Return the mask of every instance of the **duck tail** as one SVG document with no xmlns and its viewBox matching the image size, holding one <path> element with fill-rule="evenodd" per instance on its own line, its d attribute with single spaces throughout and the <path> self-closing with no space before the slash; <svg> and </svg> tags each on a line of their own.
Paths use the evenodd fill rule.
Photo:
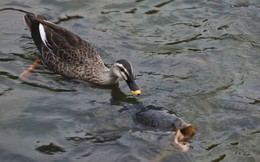
<svg viewBox="0 0 260 162">
<path fill-rule="evenodd" d="M 39 25 L 39 21 L 46 20 L 46 19 L 45 17 L 41 15 L 37 15 L 33 13 L 26 13 L 24 16 L 24 21 L 28 30 L 31 32 L 32 32 L 32 28 L 36 25 L 38 26 Z"/>
<path fill-rule="evenodd" d="M 44 16 L 38 15 L 31 13 L 26 13 L 24 16 L 24 21 L 27 28 L 29 30 L 37 48 L 41 51 L 43 43 L 42 41 L 39 26 L 40 28 L 40 23 L 44 21 L 42 20 L 46 20 L 46 18 Z"/>
</svg>

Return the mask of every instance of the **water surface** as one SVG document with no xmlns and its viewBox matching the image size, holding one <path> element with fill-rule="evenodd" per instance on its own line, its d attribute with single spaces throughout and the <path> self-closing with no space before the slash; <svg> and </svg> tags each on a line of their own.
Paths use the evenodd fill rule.
<svg viewBox="0 0 260 162">
<path fill-rule="evenodd" d="M 112 88 L 101 88 L 82 81 L 72 80 L 49 71 L 45 66 L 39 65 L 36 70 L 29 75 L 28 79 L 20 79 L 19 74 L 29 66 L 39 54 L 24 25 L 22 18 L 23 14 L 12 11 L 1 12 L 0 25 L 0 95 L 0 161 L 69 161 L 97 161 L 115 162 L 120 161 L 159 161 L 164 162 L 177 161 L 220 162 L 218 161 L 253 162 L 259 161 L 260 129 L 260 71 L 260 39 L 259 35 L 260 23 L 260 3 L 256 0 L 173 0 L 166 1 L 150 0 L 116 1 L 108 0 L 104 1 L 62 0 L 33 0 L 0 2 L 1 8 L 8 7 L 20 8 L 28 11 L 45 15 L 50 21 L 56 21 L 63 17 L 79 15 L 84 18 L 60 22 L 61 25 L 78 34 L 92 44 L 99 52 L 106 63 L 111 64 L 117 60 L 122 58 L 130 60 L 133 66 L 136 77 L 136 82 L 142 91 L 142 95 L 138 97 L 132 96 L 125 83 L 120 83 L 120 89 Z M 170 136 L 169 132 L 158 131 L 143 129 L 142 125 L 135 122 L 127 111 L 121 112 L 122 108 L 140 103 L 149 104 L 154 104 L 165 107 L 178 113 L 188 122 L 194 124 L 196 128 L 196 134 L 191 141 L 191 148 L 188 152 L 182 153 L 175 151 L 170 151 L 163 148 Z"/>
</svg>

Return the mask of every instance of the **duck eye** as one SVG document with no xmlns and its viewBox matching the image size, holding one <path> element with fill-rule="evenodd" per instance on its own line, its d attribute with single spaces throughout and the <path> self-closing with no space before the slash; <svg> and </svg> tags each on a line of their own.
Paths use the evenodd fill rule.
<svg viewBox="0 0 260 162">
<path fill-rule="evenodd" d="M 123 68 L 119 66 L 118 65 L 119 70 L 123 72 L 124 72 L 124 68 Z"/>
</svg>

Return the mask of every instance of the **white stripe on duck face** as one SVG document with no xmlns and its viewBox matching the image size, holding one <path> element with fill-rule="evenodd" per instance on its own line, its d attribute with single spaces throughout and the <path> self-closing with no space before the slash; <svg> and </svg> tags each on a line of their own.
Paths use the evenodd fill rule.
<svg viewBox="0 0 260 162">
<path fill-rule="evenodd" d="M 127 74 L 128 76 L 129 74 L 127 70 L 123 65 L 119 63 L 115 63 L 115 65 L 123 69 L 123 70 L 122 72 L 119 68 L 119 72 L 124 80 L 127 80 L 128 78 L 126 75 Z M 126 73 L 126 74 L 125 74 L 125 73 Z"/>
<path fill-rule="evenodd" d="M 39 31 L 41 38 L 42 42 L 44 43 L 46 47 L 48 47 L 47 43 L 48 43 L 46 35 L 44 28 L 44 27 L 40 22 L 39 25 Z"/>
</svg>

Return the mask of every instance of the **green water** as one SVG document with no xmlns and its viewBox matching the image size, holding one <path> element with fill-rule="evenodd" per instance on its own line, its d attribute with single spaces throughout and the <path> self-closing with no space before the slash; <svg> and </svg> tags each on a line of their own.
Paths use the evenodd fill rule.
<svg viewBox="0 0 260 162">
<path fill-rule="evenodd" d="M 13 161 L 30 162 L 42 161 L 81 162 L 122 162 L 144 162 L 152 161 L 169 162 L 176 161 L 217 162 L 221 161 L 232 162 L 256 162 L 260 160 L 260 61 L 260 2 L 256 0 L 171 0 L 167 1 L 149 0 L 109 0 L 105 1 L 61 0 L 37 0 L 33 1 L 26 0 L 22 1 L 0 1 L 1 8 L 10 7 L 18 8 L 44 15 L 51 21 L 56 21 L 63 17 L 79 15 L 84 18 L 61 21 L 61 25 L 78 34 L 93 45 L 99 52 L 104 61 L 109 64 L 123 58 L 129 60 L 133 66 L 137 84 L 142 91 L 142 95 L 138 97 L 133 96 L 124 82 L 120 83 L 119 89 L 113 88 L 101 88 L 82 81 L 72 80 L 49 71 L 44 65 L 40 65 L 25 79 L 20 79 L 19 74 L 27 68 L 39 54 L 22 20 L 23 14 L 15 11 L 6 11 L 0 12 L 0 141 L 0 161 L 7 162 Z M 162 148 L 170 137 L 169 132 L 158 131 L 143 129 L 142 125 L 134 121 L 129 113 L 120 111 L 122 108 L 140 103 L 160 105 L 178 113 L 186 121 L 194 125 L 196 129 L 196 134 L 191 140 L 191 147 L 188 152 L 183 153 Z"/>
</svg>

